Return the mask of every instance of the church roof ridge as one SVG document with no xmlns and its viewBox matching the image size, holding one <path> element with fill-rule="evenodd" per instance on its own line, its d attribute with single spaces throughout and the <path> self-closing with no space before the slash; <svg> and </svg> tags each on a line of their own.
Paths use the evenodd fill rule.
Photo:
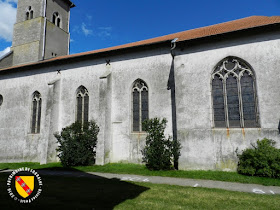
<svg viewBox="0 0 280 210">
<path fill-rule="evenodd" d="M 55 61 L 69 59 L 83 56 L 96 54 L 100 53 L 113 51 L 142 46 L 154 44 L 164 42 L 170 41 L 176 38 L 178 38 L 177 42 L 181 42 L 191 40 L 223 34 L 238 31 L 269 25 L 276 24 L 280 24 L 280 16 L 270 16 L 272 17 L 264 16 L 251 16 L 244 18 L 230 21 L 212 25 L 184 31 L 171 34 L 149 39 L 139 41 L 121 45 L 85 52 L 57 57 L 33 63 L 24 64 L 3 69 L 0 69 L 0 71 L 32 65 L 47 63 Z"/>
</svg>

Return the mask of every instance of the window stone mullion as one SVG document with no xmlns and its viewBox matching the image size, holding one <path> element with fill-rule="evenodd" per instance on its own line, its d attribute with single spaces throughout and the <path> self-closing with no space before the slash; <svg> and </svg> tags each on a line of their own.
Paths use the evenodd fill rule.
<svg viewBox="0 0 280 210">
<path fill-rule="evenodd" d="M 229 128 L 228 112 L 227 97 L 226 85 L 226 81 L 227 77 L 224 77 L 223 82 L 223 86 L 224 102 L 224 109 L 225 113 L 226 127 Z"/>
<path fill-rule="evenodd" d="M 241 85 L 240 83 L 241 77 L 237 77 L 238 81 L 238 92 L 239 104 L 240 120 L 241 127 L 244 128 L 244 118 L 243 109 L 242 94 Z"/>
</svg>

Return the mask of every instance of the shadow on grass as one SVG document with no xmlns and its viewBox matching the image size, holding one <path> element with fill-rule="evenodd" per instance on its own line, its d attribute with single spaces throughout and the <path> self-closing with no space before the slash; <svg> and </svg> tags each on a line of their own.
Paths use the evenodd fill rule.
<svg viewBox="0 0 280 210">
<path fill-rule="evenodd" d="M 43 183 L 42 194 L 34 201 L 30 204 L 20 204 L 19 202 L 15 201 L 8 195 L 6 182 L 11 172 L 6 172 L 2 171 L 0 174 L 0 197 L 1 209 L 70 209 L 68 210 L 77 209 L 112 209 L 117 205 L 128 199 L 133 199 L 140 195 L 143 192 L 150 189 L 116 179 L 109 179 L 94 175 L 85 173 L 75 169 L 55 168 L 38 169 L 37 171 L 42 179 Z M 33 194 L 29 195 L 32 197 Z M 12 182 L 14 182 L 13 178 Z"/>
</svg>

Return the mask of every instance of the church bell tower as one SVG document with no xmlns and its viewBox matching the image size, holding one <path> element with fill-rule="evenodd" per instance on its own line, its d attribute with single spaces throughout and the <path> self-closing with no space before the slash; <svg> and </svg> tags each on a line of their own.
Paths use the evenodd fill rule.
<svg viewBox="0 0 280 210">
<path fill-rule="evenodd" d="M 69 54 L 69 48 L 70 36 L 69 31 L 70 9 L 75 6 L 70 0 L 18 0 L 17 15 L 16 22 L 14 26 L 13 42 L 11 50 L 13 51 L 13 65 L 16 65 L 34 62 L 47 59 L 58 56 Z"/>
</svg>

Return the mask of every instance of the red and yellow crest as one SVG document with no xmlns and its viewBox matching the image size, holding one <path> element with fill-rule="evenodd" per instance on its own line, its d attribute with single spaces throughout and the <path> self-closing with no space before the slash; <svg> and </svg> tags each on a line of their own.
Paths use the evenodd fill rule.
<svg viewBox="0 0 280 210">
<path fill-rule="evenodd" d="M 34 188 L 34 176 L 16 176 L 15 179 L 15 186 L 16 190 L 19 194 L 21 196 L 24 198 L 27 198 L 33 192 Z"/>
</svg>

